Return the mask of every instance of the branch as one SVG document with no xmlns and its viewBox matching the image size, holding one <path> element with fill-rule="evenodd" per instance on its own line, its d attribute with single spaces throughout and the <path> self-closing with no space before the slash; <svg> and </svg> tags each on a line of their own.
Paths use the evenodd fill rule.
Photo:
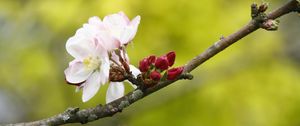
<svg viewBox="0 0 300 126">
<path fill-rule="evenodd" d="M 175 80 L 169 81 L 165 81 L 161 82 L 154 86 L 149 88 L 138 88 L 124 96 L 110 103 L 103 105 L 99 105 L 93 108 L 79 110 L 79 108 L 69 108 L 64 112 L 49 118 L 32 122 L 13 124 L 8 124 L 8 126 L 21 126 L 26 125 L 26 126 L 49 125 L 61 125 L 71 123 L 81 123 L 83 124 L 97 120 L 101 118 L 113 116 L 115 114 L 122 111 L 125 108 L 137 101 L 181 79 L 192 79 L 192 76 L 188 73 L 190 72 L 209 59 L 228 47 L 239 40 L 260 28 L 268 30 L 276 30 L 278 26 L 277 25 L 278 22 L 274 21 L 275 19 L 280 17 L 291 12 L 300 12 L 300 7 L 299 0 L 291 0 L 279 8 L 267 14 L 264 13 L 268 5 L 263 4 L 258 7 L 255 3 L 251 7 L 251 12 L 252 20 L 246 25 L 236 32 L 232 34 L 227 37 L 223 37 L 218 41 L 201 54 L 197 56 L 185 65 L 183 74 Z M 133 78 L 128 78 L 128 80 L 136 84 L 137 85 L 142 85 L 135 83 L 140 83 L 139 81 Z"/>
</svg>

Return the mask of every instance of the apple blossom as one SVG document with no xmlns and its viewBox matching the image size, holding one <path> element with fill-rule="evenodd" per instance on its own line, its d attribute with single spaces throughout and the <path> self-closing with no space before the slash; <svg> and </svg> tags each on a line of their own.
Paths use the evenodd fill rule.
<svg viewBox="0 0 300 126">
<path fill-rule="evenodd" d="M 119 12 L 119 13 L 106 16 L 102 21 L 97 17 L 91 17 L 88 22 L 89 23 L 84 24 L 82 28 L 78 29 L 74 36 L 68 39 L 66 45 L 66 49 L 69 54 L 76 59 L 69 63 L 69 67 L 64 71 L 66 77 L 66 81 L 70 84 L 77 85 L 77 90 L 81 89 L 83 90 L 82 97 L 82 101 L 85 102 L 92 98 L 98 91 L 102 85 L 109 81 L 109 74 L 111 65 L 123 66 L 125 70 L 130 71 L 135 76 L 141 73 L 138 69 L 131 65 L 129 65 L 129 59 L 127 54 L 124 48 L 134 37 L 136 33 L 140 20 L 140 16 L 135 17 L 131 22 L 123 12 Z M 111 82 L 107 91 L 107 97 L 106 95 L 107 103 L 124 95 L 124 86 L 122 82 Z M 118 56 L 116 53 L 114 53 L 118 51 L 121 53 Z"/>
<path fill-rule="evenodd" d="M 103 47 L 97 42 L 93 41 L 83 40 L 79 42 L 75 39 L 70 39 L 68 40 L 66 48 L 69 53 L 70 54 L 75 58 L 71 63 L 70 61 L 69 67 L 65 70 L 66 80 L 70 83 L 76 84 L 77 83 L 83 83 L 78 87 L 83 89 L 83 93 L 82 100 L 84 102 L 88 101 L 91 98 L 96 94 L 102 84 L 106 83 L 108 80 L 110 63 L 109 65 L 109 59 L 107 53 L 105 52 Z"/>
</svg>

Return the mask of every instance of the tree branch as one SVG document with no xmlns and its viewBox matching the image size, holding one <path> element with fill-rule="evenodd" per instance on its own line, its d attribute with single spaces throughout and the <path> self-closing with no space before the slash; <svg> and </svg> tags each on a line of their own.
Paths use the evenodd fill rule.
<svg viewBox="0 0 300 126">
<path fill-rule="evenodd" d="M 300 12 L 300 7 L 298 0 L 291 0 L 277 9 L 276 9 L 268 14 L 264 13 L 265 9 L 260 6 L 258 8 L 256 4 L 252 5 L 252 14 L 254 13 L 254 16 L 252 15 L 252 20 L 246 25 L 236 32 L 232 34 L 227 37 L 223 37 L 218 41 L 201 54 L 197 56 L 185 65 L 183 74 L 175 80 L 169 81 L 165 81 L 161 82 L 154 86 L 149 88 L 138 88 L 124 96 L 110 103 L 103 105 L 99 105 L 93 108 L 79 110 L 79 108 L 69 108 L 64 112 L 49 118 L 32 122 L 13 124 L 8 124 L 8 126 L 24 126 L 53 125 L 61 125 L 69 123 L 80 123 L 84 124 L 102 118 L 112 116 L 117 113 L 122 111 L 125 108 L 129 106 L 133 103 L 152 93 L 153 93 L 181 79 L 192 79 L 192 75 L 188 74 L 190 72 L 209 59 L 228 47 L 239 40 L 260 28 L 263 28 L 269 31 L 273 22 L 268 22 L 291 12 Z M 134 83 L 140 83 L 138 80 L 133 78 L 129 78 L 128 80 Z M 142 85 L 138 84 L 136 85 Z"/>
</svg>

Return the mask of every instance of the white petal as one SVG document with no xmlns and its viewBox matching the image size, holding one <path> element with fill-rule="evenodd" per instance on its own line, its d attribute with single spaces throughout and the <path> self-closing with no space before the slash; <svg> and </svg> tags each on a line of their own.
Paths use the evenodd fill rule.
<svg viewBox="0 0 300 126">
<path fill-rule="evenodd" d="M 118 12 L 120 13 L 116 14 L 109 15 L 105 17 L 104 16 L 103 22 L 109 29 L 111 34 L 119 40 L 120 40 L 121 36 L 121 34 L 124 30 L 124 28 L 128 25 L 129 25 L 130 22 L 128 18 L 123 12 Z"/>
<path fill-rule="evenodd" d="M 110 43 L 110 45 L 114 44 L 116 45 L 117 44 L 114 39 L 108 37 L 110 36 L 102 32 L 109 32 L 104 26 L 100 19 L 97 17 L 92 17 L 89 19 L 89 23 L 84 24 L 83 27 L 77 30 L 75 35 L 68 40 L 66 44 L 66 48 L 69 54 L 70 54 L 77 59 L 81 59 L 85 58 L 94 52 L 99 44 L 99 42 L 102 46 L 102 48 L 101 48 L 103 51 L 103 42 Z M 101 38 L 99 38 L 99 35 L 101 35 Z"/>
<path fill-rule="evenodd" d="M 108 81 L 109 77 L 109 73 L 110 67 L 109 58 L 108 57 L 104 57 L 102 60 L 102 63 L 100 67 L 100 74 L 101 78 L 103 78 L 100 83 L 103 84 L 104 84 Z"/>
<path fill-rule="evenodd" d="M 117 14 L 123 18 L 123 20 L 125 20 L 127 24 L 131 21 L 129 19 L 123 11 L 119 11 L 121 12 L 117 12 L 119 13 Z"/>
<path fill-rule="evenodd" d="M 99 90 L 101 85 L 100 82 L 102 78 L 101 77 L 99 72 L 95 71 L 88 79 L 83 85 L 82 90 L 83 88 L 82 101 L 85 102 L 89 100 L 94 96 L 95 96 L 98 91 Z"/>
<path fill-rule="evenodd" d="M 91 37 L 95 37 L 95 36 L 100 33 L 97 32 L 104 30 L 105 28 L 104 24 L 103 23 L 99 17 L 95 16 L 91 17 L 90 16 L 88 23 L 84 24 L 83 27 L 83 33 L 85 33 L 85 36 Z"/>
<path fill-rule="evenodd" d="M 92 16 L 94 17 L 90 17 L 88 23 L 92 25 L 101 25 L 102 22 L 100 18 L 96 16 Z"/>
<path fill-rule="evenodd" d="M 124 27 L 124 29 L 121 33 L 120 38 L 121 44 L 126 44 L 130 42 L 135 37 L 138 27 L 138 26 L 140 22 L 140 16 L 136 16 L 130 23 L 128 26 Z"/>
<path fill-rule="evenodd" d="M 123 12 L 120 12 L 116 14 L 112 14 L 104 17 L 103 22 L 104 23 L 107 25 L 108 25 L 113 28 L 123 27 L 129 24 L 130 22 L 128 18 Z"/>
<path fill-rule="evenodd" d="M 71 83 L 80 83 L 86 80 L 87 80 L 87 78 L 91 75 L 92 71 L 92 70 L 85 69 L 85 67 L 83 63 L 78 61 L 73 61 L 69 64 L 71 65 L 64 71 L 66 78 L 67 81 Z"/>
<path fill-rule="evenodd" d="M 135 77 L 136 77 L 140 74 L 141 74 L 140 70 L 134 66 L 133 65 L 129 65 L 130 69 L 130 70 Z M 133 84 L 129 81 L 127 81 L 135 90 L 137 87 L 137 86 Z"/>
<path fill-rule="evenodd" d="M 135 77 L 136 77 L 140 74 L 141 74 L 140 70 L 134 66 L 133 65 L 129 65 L 130 69 L 130 70 Z"/>
<path fill-rule="evenodd" d="M 77 59 L 81 60 L 85 58 L 91 54 L 95 48 L 95 44 L 89 39 L 82 36 L 74 36 L 70 38 L 69 38 L 66 44 L 66 48 L 67 52 L 71 55 L 76 59 Z"/>
<path fill-rule="evenodd" d="M 134 29 L 137 29 L 139 24 L 140 24 L 141 17 L 139 15 L 137 16 L 130 22 L 130 26 L 134 27 Z"/>
<path fill-rule="evenodd" d="M 123 96 L 124 94 L 124 86 L 122 82 L 111 82 L 109 85 L 108 90 L 107 88 L 106 99 L 106 103 L 109 103 Z"/>
<path fill-rule="evenodd" d="M 112 35 L 111 35 L 109 31 L 104 29 L 105 30 L 99 30 L 97 35 L 97 39 L 102 46 L 108 51 L 111 51 L 112 50 L 120 47 L 120 42 L 117 38 Z"/>
</svg>

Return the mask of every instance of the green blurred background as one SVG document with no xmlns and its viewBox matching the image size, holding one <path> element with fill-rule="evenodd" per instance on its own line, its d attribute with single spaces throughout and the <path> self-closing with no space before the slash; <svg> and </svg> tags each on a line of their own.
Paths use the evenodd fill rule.
<svg viewBox="0 0 300 126">
<path fill-rule="evenodd" d="M 221 37 L 229 35 L 247 23 L 250 19 L 250 4 L 254 2 L 262 3 L 261 0 L 138 0 L 0 0 L 0 123 L 9 123 L 29 121 L 45 118 L 64 111 L 67 107 L 76 106 L 83 108 L 93 107 L 100 103 L 104 103 L 106 87 L 102 87 L 97 95 L 87 103 L 81 103 L 81 93 L 75 93 L 75 87 L 65 84 L 63 72 L 72 58 L 65 50 L 65 43 L 68 38 L 74 35 L 75 31 L 92 16 L 98 16 L 102 18 L 108 14 L 115 13 L 122 10 L 131 18 L 140 15 L 142 20 L 133 43 L 127 47 L 132 64 L 137 65 L 139 60 L 151 54 L 161 55 L 171 50 L 177 51 L 177 58 L 175 66 L 183 65 L 192 58 L 202 52 Z M 111 118 L 105 118 L 86 125 L 147 126 L 162 126 L 167 125 L 180 126 L 184 125 L 191 126 L 300 126 L 300 31 L 300 18 L 295 13 L 281 18 L 280 30 L 273 32 L 259 30 L 253 33 L 199 67 L 191 73 L 195 76 L 192 81 L 180 81 L 143 99 Z M 287 1 L 283 0 L 268 0 L 271 4 L 270 8 L 273 9 Z M 127 85 L 126 92 L 133 90 Z"/>
</svg>

